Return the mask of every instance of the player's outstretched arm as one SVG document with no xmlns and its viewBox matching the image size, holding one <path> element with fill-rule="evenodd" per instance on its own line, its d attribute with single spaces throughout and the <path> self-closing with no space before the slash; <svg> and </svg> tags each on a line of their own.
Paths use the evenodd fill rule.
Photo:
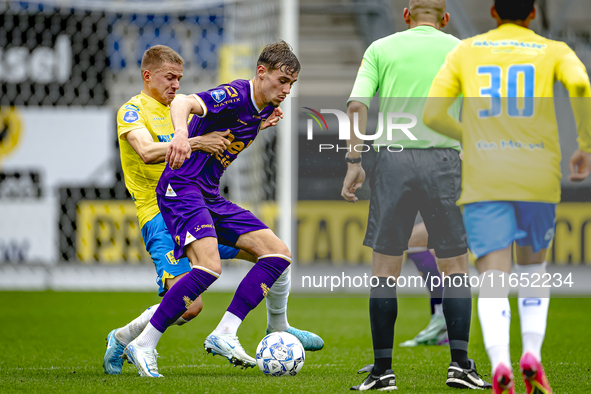
<svg viewBox="0 0 591 394">
<path fill-rule="evenodd" d="M 175 130 L 175 134 L 168 149 L 165 160 L 173 170 L 181 167 L 185 160 L 189 158 L 192 151 L 190 143 L 188 139 L 188 128 L 187 124 L 190 113 L 196 114 L 200 116 L 204 114 L 204 110 L 198 100 L 193 96 L 182 96 L 176 98 L 171 104 L 171 119 Z"/>
<path fill-rule="evenodd" d="M 122 135 L 122 138 L 126 138 L 129 143 L 145 164 L 155 164 L 164 162 L 169 143 L 155 142 L 152 137 L 152 136 L 146 128 L 142 128 L 134 130 Z"/>
<path fill-rule="evenodd" d="M 200 136 L 189 138 L 190 143 L 192 151 L 200 150 L 212 154 L 223 153 L 231 143 L 226 137 L 231 133 L 229 129 L 225 131 L 219 131 L 211 132 L 207 134 Z"/>
<path fill-rule="evenodd" d="M 144 128 L 140 128 L 122 135 L 122 138 L 126 139 L 145 164 L 156 164 L 164 162 L 170 143 L 166 142 L 155 142 L 148 130 Z M 226 137 L 229 133 L 229 130 L 224 132 L 213 132 L 200 136 L 189 138 L 189 143 L 192 151 L 199 150 L 214 154 L 225 151 L 230 142 Z"/>
</svg>

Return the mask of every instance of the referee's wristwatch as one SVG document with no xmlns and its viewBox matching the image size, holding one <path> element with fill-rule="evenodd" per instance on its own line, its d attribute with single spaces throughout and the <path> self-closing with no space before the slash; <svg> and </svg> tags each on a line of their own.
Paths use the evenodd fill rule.
<svg viewBox="0 0 591 394">
<path fill-rule="evenodd" d="M 345 161 L 352 164 L 361 163 L 362 160 L 361 155 L 357 158 L 349 158 L 349 152 L 347 152 L 345 157 Z"/>
</svg>

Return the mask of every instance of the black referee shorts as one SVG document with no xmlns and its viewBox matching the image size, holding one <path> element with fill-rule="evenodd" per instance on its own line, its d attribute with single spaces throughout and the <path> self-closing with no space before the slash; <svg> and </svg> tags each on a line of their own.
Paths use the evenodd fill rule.
<svg viewBox="0 0 591 394">
<path fill-rule="evenodd" d="M 392 256 L 401 256 L 408 246 L 417 213 L 420 212 L 429 235 L 428 248 L 434 249 L 438 258 L 449 258 L 458 256 L 467 252 L 467 239 L 460 209 L 456 204 L 461 192 L 461 162 L 458 152 L 454 149 L 432 149 L 406 149 L 401 152 L 389 152 L 385 149 L 380 150 L 370 176 L 371 196 L 368 223 L 364 244 L 379 253 Z"/>
</svg>

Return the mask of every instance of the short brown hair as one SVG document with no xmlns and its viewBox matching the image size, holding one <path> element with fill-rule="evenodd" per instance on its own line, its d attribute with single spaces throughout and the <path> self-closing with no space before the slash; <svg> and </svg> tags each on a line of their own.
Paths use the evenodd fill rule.
<svg viewBox="0 0 591 394">
<path fill-rule="evenodd" d="M 289 44 L 282 40 L 265 46 L 258 59 L 256 66 L 263 65 L 270 70 L 281 70 L 287 74 L 292 75 L 300 71 L 301 67 L 299 61 L 293 51 Z"/>
<path fill-rule="evenodd" d="M 143 55 L 141 65 L 141 69 L 142 73 L 146 70 L 150 70 L 154 71 L 159 69 L 165 63 L 170 63 L 180 65 L 184 65 L 184 61 L 182 57 L 175 51 L 171 48 L 167 46 L 163 45 L 156 45 L 146 50 Z"/>
</svg>

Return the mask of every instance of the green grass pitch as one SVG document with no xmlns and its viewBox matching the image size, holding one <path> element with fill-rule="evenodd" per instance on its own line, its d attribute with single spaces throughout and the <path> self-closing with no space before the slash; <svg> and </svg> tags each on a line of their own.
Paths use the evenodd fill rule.
<svg viewBox="0 0 591 394">
<path fill-rule="evenodd" d="M 363 298 L 321 298 L 293 296 L 289 304 L 289 323 L 299 328 L 313 330 L 324 338 L 326 344 L 322 351 L 307 354 L 304 368 L 298 376 L 276 378 L 264 376 L 258 369 L 242 370 L 231 366 L 224 358 L 204 355 L 203 340 L 216 326 L 231 299 L 231 294 L 205 293 L 204 298 L 205 308 L 201 315 L 191 324 L 169 329 L 159 344 L 159 368 L 165 379 L 140 378 L 132 365 L 126 363 L 121 376 L 104 375 L 102 365 L 106 335 L 111 329 L 123 325 L 160 299 L 156 295 L 141 293 L 0 292 L 0 392 L 157 392 L 248 393 L 330 393 L 347 392 L 352 385 L 359 384 L 363 378 L 356 374 L 357 369 L 373 361 L 368 316 L 368 300 Z M 591 393 L 590 299 L 556 299 L 551 300 L 547 333 L 544 349 L 544 364 L 555 393 Z M 444 385 L 450 350 L 444 347 L 399 348 L 398 343 L 411 338 L 428 323 L 428 299 L 400 298 L 395 341 L 394 368 L 400 393 L 441 393 L 457 391 Z M 266 327 L 266 308 L 262 305 L 251 313 L 239 330 L 240 339 L 246 350 L 253 356 Z M 474 308 L 470 348 L 470 356 L 475 359 L 480 373 L 490 382 L 490 366 L 484 350 L 477 316 Z M 516 373 L 521 344 L 516 302 L 512 299 L 513 318 L 511 327 L 513 368 Z M 524 386 L 518 376 L 517 393 L 524 393 Z"/>
</svg>

